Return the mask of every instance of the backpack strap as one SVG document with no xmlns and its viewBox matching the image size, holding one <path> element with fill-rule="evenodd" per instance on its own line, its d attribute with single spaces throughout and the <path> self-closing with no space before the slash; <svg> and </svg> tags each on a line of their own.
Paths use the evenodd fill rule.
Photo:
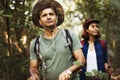
<svg viewBox="0 0 120 80">
<path fill-rule="evenodd" d="M 106 48 L 105 43 L 103 40 L 99 40 L 100 42 L 100 44 L 103 50 L 107 49 Z M 83 47 L 84 45 L 84 40 L 80 41 Z"/>
<path fill-rule="evenodd" d="M 41 36 L 38 36 L 35 41 L 34 50 L 36 54 L 38 50 L 39 52 L 39 45 L 38 45 L 40 41 L 39 38 Z M 37 55 L 37 57 L 38 57 L 38 56 Z"/>
<path fill-rule="evenodd" d="M 41 61 L 43 69 L 46 71 L 47 69 L 47 67 L 43 58 L 40 52 L 40 42 L 42 35 L 41 35 L 37 37 L 35 41 L 35 43 L 34 50 L 37 57 L 39 61 Z"/>
<path fill-rule="evenodd" d="M 84 40 L 79 41 L 81 42 L 82 46 L 84 46 Z"/>
<path fill-rule="evenodd" d="M 63 32 L 64 36 L 66 39 L 67 45 L 66 43 L 65 47 L 69 47 L 70 51 L 72 52 L 73 51 L 72 46 L 73 41 L 68 30 L 67 29 L 63 29 Z"/>
<path fill-rule="evenodd" d="M 106 46 L 104 41 L 100 39 L 99 41 L 100 41 L 101 46 L 104 52 L 105 49 L 106 51 Z"/>
</svg>

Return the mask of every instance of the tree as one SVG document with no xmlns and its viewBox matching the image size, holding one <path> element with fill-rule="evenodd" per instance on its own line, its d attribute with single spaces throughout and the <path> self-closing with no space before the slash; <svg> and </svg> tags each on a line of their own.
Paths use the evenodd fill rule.
<svg viewBox="0 0 120 80">
<path fill-rule="evenodd" d="M 6 80 L 26 80 L 29 75 L 29 48 L 30 42 L 38 33 L 39 32 L 37 27 L 34 27 L 32 23 L 31 22 L 31 11 L 32 6 L 28 6 L 31 5 L 33 2 L 33 0 L 1 0 L 0 3 L 0 34 L 1 32 L 0 41 L 0 52 L 1 50 L 0 60 L 1 66 L 0 64 L 1 79 Z"/>
</svg>

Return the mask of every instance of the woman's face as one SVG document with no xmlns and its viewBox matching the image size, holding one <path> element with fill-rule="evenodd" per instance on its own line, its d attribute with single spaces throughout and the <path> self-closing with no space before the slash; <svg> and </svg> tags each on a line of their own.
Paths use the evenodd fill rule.
<svg viewBox="0 0 120 80">
<path fill-rule="evenodd" d="M 90 37 L 91 36 L 97 36 L 99 32 L 98 24 L 96 23 L 91 23 L 88 27 L 88 29 L 86 30 Z"/>
</svg>

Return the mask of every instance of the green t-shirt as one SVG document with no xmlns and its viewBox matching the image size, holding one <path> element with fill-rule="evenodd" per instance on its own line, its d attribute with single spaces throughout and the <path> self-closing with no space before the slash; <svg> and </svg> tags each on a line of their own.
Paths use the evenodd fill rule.
<svg viewBox="0 0 120 80">
<path fill-rule="evenodd" d="M 46 71 L 45 76 L 46 80 L 58 80 L 59 74 L 71 66 L 74 60 L 74 58 L 69 48 L 70 47 L 65 47 L 66 43 L 67 45 L 66 39 L 63 33 L 62 29 L 59 30 L 59 31 L 54 38 L 55 39 L 47 39 L 43 38 L 43 35 L 40 41 L 40 51 L 44 59 L 47 66 L 47 73 Z M 73 41 L 73 47 L 72 45 L 73 51 L 74 51 L 81 48 L 83 46 L 80 43 L 79 39 L 74 32 L 73 32 L 69 30 L 69 32 Z M 31 42 L 30 51 L 30 59 L 37 59 L 36 55 L 34 51 L 35 39 Z M 78 76 L 77 72 L 74 72 L 71 76 L 72 79 L 70 80 L 79 80 L 79 74 Z"/>
</svg>

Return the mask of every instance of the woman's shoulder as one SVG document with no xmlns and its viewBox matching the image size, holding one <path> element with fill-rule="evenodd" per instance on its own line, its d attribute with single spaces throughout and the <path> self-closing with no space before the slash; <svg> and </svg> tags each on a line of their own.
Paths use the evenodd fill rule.
<svg viewBox="0 0 120 80">
<path fill-rule="evenodd" d="M 102 39 L 98 39 L 101 44 L 105 44 L 106 42 L 106 41 Z"/>
</svg>

